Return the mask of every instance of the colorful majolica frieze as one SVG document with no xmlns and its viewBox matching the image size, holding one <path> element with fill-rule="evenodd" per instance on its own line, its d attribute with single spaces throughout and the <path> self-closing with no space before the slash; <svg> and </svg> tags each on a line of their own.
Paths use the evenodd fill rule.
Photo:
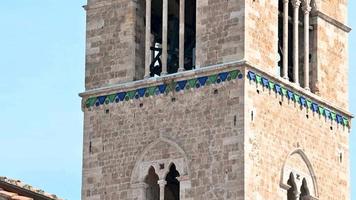
<svg viewBox="0 0 356 200">
<path fill-rule="evenodd" d="M 284 87 L 262 76 L 251 71 L 249 71 L 247 75 L 248 79 L 257 83 L 268 89 L 272 90 L 278 94 L 289 99 L 290 100 L 297 102 L 299 104 L 303 107 L 309 109 L 313 112 L 323 116 L 331 120 L 335 121 L 339 124 L 350 127 L 349 126 L 349 120 L 341 115 L 309 99 L 297 93 L 287 89 Z"/>
</svg>

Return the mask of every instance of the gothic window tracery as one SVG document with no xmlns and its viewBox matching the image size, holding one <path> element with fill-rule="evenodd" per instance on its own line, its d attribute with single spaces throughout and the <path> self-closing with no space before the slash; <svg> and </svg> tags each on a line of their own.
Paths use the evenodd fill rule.
<svg viewBox="0 0 356 200">
<path fill-rule="evenodd" d="M 159 167 L 162 172 L 157 174 L 155 168 L 152 166 L 150 167 L 146 176 L 144 180 L 145 186 L 144 197 L 145 198 L 141 200 L 180 200 L 180 183 L 179 181 L 180 173 L 177 171 L 175 163 L 171 163 L 169 168 L 166 169 L 164 164 L 161 164 Z"/>
<path fill-rule="evenodd" d="M 300 149 L 296 149 L 289 154 L 286 159 L 282 169 L 281 180 L 280 185 L 283 190 L 283 194 L 284 198 L 282 199 L 291 200 L 318 200 L 318 190 L 316 177 L 311 163 L 304 152 Z"/>
</svg>

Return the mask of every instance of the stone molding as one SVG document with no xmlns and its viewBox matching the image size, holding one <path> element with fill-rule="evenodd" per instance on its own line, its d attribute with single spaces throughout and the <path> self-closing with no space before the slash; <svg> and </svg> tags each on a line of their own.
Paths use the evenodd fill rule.
<svg viewBox="0 0 356 200">
<path fill-rule="evenodd" d="M 311 100 L 319 105 L 327 106 L 331 110 L 340 114 L 349 121 L 349 127 L 351 127 L 351 120 L 353 116 L 350 112 L 340 107 L 309 91 L 286 80 L 281 77 L 277 77 L 263 70 L 258 66 L 252 65 L 244 60 L 227 63 L 203 67 L 194 70 L 186 71 L 159 77 L 130 82 L 89 90 L 79 94 L 82 98 L 82 110 L 95 108 L 96 101 L 100 101 L 98 106 L 105 106 L 106 104 L 105 99 L 109 96 L 124 91 L 137 91 L 141 88 L 147 88 L 160 85 L 160 84 L 177 83 L 181 81 L 195 79 L 206 76 L 217 75 L 223 72 L 231 72 L 235 70 L 242 73 L 249 70 L 255 72 L 261 76 L 265 77 L 269 80 L 279 84 L 282 86 Z M 94 102 L 94 104 L 88 107 L 89 100 Z M 134 95 L 133 94 L 129 100 L 135 100 Z M 187 89 L 185 85 L 183 89 Z M 237 78 L 243 78 L 243 76 Z M 187 85 L 189 83 L 183 83 Z"/>
<path fill-rule="evenodd" d="M 352 28 L 351 28 L 343 23 L 331 17 L 320 11 L 312 11 L 311 13 L 311 17 L 316 17 L 320 18 L 329 23 L 342 30 L 347 33 L 351 32 Z"/>
</svg>

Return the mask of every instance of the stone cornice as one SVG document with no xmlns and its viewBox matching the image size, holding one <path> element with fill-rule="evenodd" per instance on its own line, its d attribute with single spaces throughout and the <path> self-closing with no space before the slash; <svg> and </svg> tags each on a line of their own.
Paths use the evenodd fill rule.
<svg viewBox="0 0 356 200">
<path fill-rule="evenodd" d="M 256 72 L 262 76 L 264 76 L 270 80 L 283 86 L 292 91 L 304 96 L 309 99 L 310 99 L 314 102 L 318 103 L 318 104 L 326 106 L 335 111 L 338 112 L 346 117 L 351 118 L 355 117 L 350 113 L 350 112 L 339 106 L 338 106 L 331 102 L 315 94 L 310 91 L 303 88 L 281 77 L 278 77 L 271 74 L 262 70 L 262 68 L 255 66 L 252 65 L 247 62 L 244 64 L 247 66 L 247 70 L 251 70 L 255 72 Z"/>
<path fill-rule="evenodd" d="M 352 30 L 350 27 L 339 21 L 331 17 L 320 11 L 313 11 L 312 13 L 312 17 L 318 17 L 329 23 L 342 30 L 348 33 Z"/>
<path fill-rule="evenodd" d="M 142 87 L 148 87 L 159 84 L 172 82 L 174 80 L 188 79 L 204 75 L 208 75 L 213 73 L 217 73 L 225 70 L 236 69 L 236 66 L 243 66 L 246 62 L 243 60 L 239 61 L 236 61 L 228 63 L 221 64 L 204 67 L 199 68 L 194 70 L 185 71 L 167 75 L 158 77 L 154 77 L 146 79 L 135 81 L 124 83 L 115 84 L 108 86 L 100 88 L 88 90 L 84 92 L 79 94 L 79 96 L 84 98 L 95 95 L 105 94 L 118 91 L 127 90 L 131 90 L 136 89 Z"/>
</svg>

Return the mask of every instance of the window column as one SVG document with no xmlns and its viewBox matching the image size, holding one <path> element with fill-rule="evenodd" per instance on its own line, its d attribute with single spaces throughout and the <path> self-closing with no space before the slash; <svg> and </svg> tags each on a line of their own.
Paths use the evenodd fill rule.
<svg viewBox="0 0 356 200">
<path fill-rule="evenodd" d="M 153 0 L 146 0 L 146 19 L 145 38 L 145 78 L 149 78 L 150 77 L 150 73 L 151 55 L 150 49 L 151 45 L 151 1 Z"/>
<path fill-rule="evenodd" d="M 163 0 L 162 13 L 162 70 L 161 75 L 163 75 L 167 74 L 167 63 L 168 51 L 167 53 L 168 47 L 168 38 L 167 34 L 168 26 L 168 0 Z"/>
<path fill-rule="evenodd" d="M 283 67 L 283 77 L 284 79 L 288 79 L 288 24 L 289 24 L 288 20 L 289 16 L 288 14 L 289 4 L 289 0 L 283 0 Z"/>
<path fill-rule="evenodd" d="M 160 200 L 164 200 L 165 187 L 167 183 L 167 181 L 163 180 L 159 180 L 158 182 L 160 189 L 160 193 L 159 198 Z"/>
<path fill-rule="evenodd" d="M 184 45 L 185 39 L 184 41 L 185 35 L 184 36 L 185 28 L 185 0 L 180 0 L 180 4 L 179 21 L 180 25 L 179 26 L 179 67 L 178 72 L 180 71 L 184 71 Z"/>
<path fill-rule="evenodd" d="M 308 90 L 310 90 L 310 85 L 309 87 L 310 82 L 309 77 L 309 56 L 310 52 L 309 47 L 309 17 L 311 9 L 309 0 L 305 0 L 303 5 L 304 17 L 304 88 Z"/>
<path fill-rule="evenodd" d="M 299 46 L 298 48 L 299 42 L 299 9 L 301 2 L 300 0 L 292 0 L 293 10 L 293 54 L 294 52 L 293 59 L 293 75 L 294 81 L 298 86 L 299 84 Z"/>
</svg>

